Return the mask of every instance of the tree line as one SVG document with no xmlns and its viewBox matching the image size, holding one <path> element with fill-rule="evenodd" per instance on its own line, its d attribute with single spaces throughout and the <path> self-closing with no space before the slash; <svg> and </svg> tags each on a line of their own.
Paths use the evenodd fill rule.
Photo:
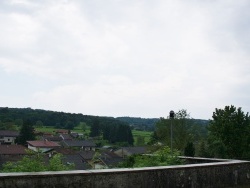
<svg viewBox="0 0 250 188">
<path fill-rule="evenodd" d="M 159 120 L 159 118 L 148 118 L 132 117 L 118 117 L 115 119 L 117 119 L 124 122 L 129 123 L 129 124 L 132 128 L 136 130 L 149 131 L 154 131 L 155 127 L 155 125 Z"/>
<path fill-rule="evenodd" d="M 160 142 L 168 146 L 170 146 L 172 142 L 172 147 L 180 151 L 182 155 L 191 156 L 210 157 L 238 159 L 250 159 L 250 119 L 248 113 L 245 114 L 240 107 L 238 108 L 232 105 L 230 106 L 226 106 L 221 109 L 216 108 L 212 115 L 212 119 L 206 123 L 202 121 L 193 121 L 189 114 L 186 110 L 180 110 L 176 113 L 174 118 L 166 117 L 168 118 L 161 118 L 156 124 L 156 128 L 151 137 L 151 144 Z M 172 141 L 171 138 L 171 124 L 172 126 Z"/>
</svg>

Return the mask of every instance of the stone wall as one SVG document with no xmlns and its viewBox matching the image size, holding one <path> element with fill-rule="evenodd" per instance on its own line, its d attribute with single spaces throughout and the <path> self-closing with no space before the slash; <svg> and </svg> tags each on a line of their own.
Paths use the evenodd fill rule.
<svg viewBox="0 0 250 188">
<path fill-rule="evenodd" d="M 233 160 L 232 161 L 216 162 L 205 163 L 163 167 L 153 167 L 129 169 L 112 169 L 100 170 L 78 171 L 49 172 L 33 173 L 4 173 L 0 174 L 0 188 L 33 188 L 31 187 L 38 188 L 77 188 L 81 187 L 88 188 L 142 188 L 150 187 L 169 188 L 181 187 L 186 188 L 224 188 L 229 187 L 250 188 L 250 162 Z"/>
</svg>

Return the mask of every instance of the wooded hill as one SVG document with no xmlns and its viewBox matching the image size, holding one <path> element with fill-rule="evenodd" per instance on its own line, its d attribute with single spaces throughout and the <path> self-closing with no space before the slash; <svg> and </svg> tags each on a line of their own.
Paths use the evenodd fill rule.
<svg viewBox="0 0 250 188">
<path fill-rule="evenodd" d="M 91 131 L 90 136 L 95 137 L 99 136 L 103 133 L 103 139 L 107 140 L 112 143 L 119 142 L 126 142 L 130 145 L 133 145 L 133 138 L 132 134 L 131 129 L 128 123 L 119 120 L 112 117 L 104 117 L 87 115 L 71 113 L 59 112 L 38 109 L 24 108 L 16 108 L 0 107 L 0 129 L 9 129 L 10 126 L 14 124 L 20 126 L 28 119 L 32 125 L 49 126 L 60 129 L 66 129 L 71 130 L 82 122 L 86 123 L 86 125 L 91 127 Z"/>
<path fill-rule="evenodd" d="M 0 119 L 3 123 L 6 122 L 16 122 L 18 126 L 19 119 L 20 120 L 29 119 L 32 123 L 34 126 L 38 121 L 42 121 L 43 125 L 48 126 L 52 126 L 56 128 L 72 129 L 76 126 L 81 122 L 85 122 L 87 125 L 92 126 L 95 121 L 98 120 L 100 124 L 100 125 L 110 123 L 108 124 L 121 125 L 128 125 L 128 123 L 120 121 L 112 117 L 104 117 L 87 115 L 71 113 L 59 112 L 44 110 L 39 109 L 23 108 L 16 108 L 0 107 Z"/>
<path fill-rule="evenodd" d="M 30 119 L 34 125 L 42 122 L 46 126 L 52 126 L 56 128 L 72 129 L 76 126 L 81 122 L 85 122 L 88 126 L 92 126 L 97 119 L 101 125 L 105 124 L 118 125 L 129 125 L 136 129 L 150 131 L 155 131 L 155 125 L 161 118 L 151 118 L 129 117 L 116 117 L 118 118 L 110 117 L 105 117 L 88 115 L 84 115 L 80 113 L 77 114 L 73 113 L 58 112 L 38 109 L 24 108 L 16 108 L 0 107 L 0 122 L 5 123 L 10 122 L 14 122 L 18 125 L 20 124 L 20 120 L 26 119 Z M 209 121 L 200 119 L 191 119 L 195 124 L 204 125 L 208 125 Z"/>
<path fill-rule="evenodd" d="M 111 143 L 122 142 L 126 142 L 130 145 L 133 145 L 133 137 L 131 132 L 131 128 L 137 130 L 150 131 L 154 131 L 156 123 L 161 119 L 159 118 L 151 118 L 129 117 L 106 117 L 87 115 L 72 113 L 58 112 L 39 109 L 23 108 L 16 108 L 0 107 L 0 129 L 10 129 L 11 125 L 21 126 L 25 120 L 29 120 L 34 126 L 42 126 L 53 127 L 59 129 L 65 129 L 72 130 L 81 123 L 84 123 L 91 128 L 90 137 L 97 137 L 102 135 L 103 139 L 108 141 Z M 206 125 L 202 127 L 202 132 L 206 132 L 206 126 L 209 121 L 207 120 L 191 119 L 188 121 L 192 121 L 192 124 L 201 125 Z"/>
</svg>

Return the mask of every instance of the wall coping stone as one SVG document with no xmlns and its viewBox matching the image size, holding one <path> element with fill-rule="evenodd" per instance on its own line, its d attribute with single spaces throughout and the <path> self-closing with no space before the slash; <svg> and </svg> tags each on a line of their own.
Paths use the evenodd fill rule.
<svg viewBox="0 0 250 188">
<path fill-rule="evenodd" d="M 232 160 L 220 160 L 216 162 L 201 163 L 182 165 L 164 166 L 137 168 L 103 169 L 101 170 L 85 170 L 63 171 L 32 172 L 14 173 L 0 173 L 0 188 L 10 188 L 14 187 L 19 188 L 41 188 L 45 187 L 50 188 L 74 188 L 78 187 L 93 188 L 141 188 L 147 187 L 168 188 L 181 188 L 185 187 L 192 188 L 233 188 L 250 188 L 250 161 Z M 193 158 L 196 163 L 200 159 Z M 207 159 L 201 159 L 207 162 Z"/>
<path fill-rule="evenodd" d="M 134 171 L 132 172 L 147 171 L 163 170 L 170 169 L 182 169 L 189 168 L 198 167 L 202 168 L 212 166 L 220 166 L 238 164 L 242 164 L 247 163 L 245 164 L 250 164 L 250 161 L 232 160 L 228 160 L 230 161 L 220 162 L 207 163 L 193 164 L 180 165 L 164 166 L 149 167 L 137 168 L 126 168 L 108 169 L 104 169 L 82 170 L 62 171 L 55 171 L 35 172 L 26 172 L 6 173 L 0 173 L 0 178 L 4 177 L 19 176 L 41 176 L 60 175 L 65 175 L 65 174 L 69 175 L 82 174 L 82 175 L 92 173 L 92 174 L 111 173 L 118 173 L 129 172 Z"/>
</svg>

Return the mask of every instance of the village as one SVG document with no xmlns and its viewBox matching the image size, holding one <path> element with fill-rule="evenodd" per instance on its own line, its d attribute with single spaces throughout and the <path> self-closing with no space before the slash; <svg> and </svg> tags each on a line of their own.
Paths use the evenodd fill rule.
<svg viewBox="0 0 250 188">
<path fill-rule="evenodd" d="M 62 154 L 62 163 L 65 165 L 73 165 L 75 170 L 100 169 L 115 168 L 128 156 L 136 154 L 146 154 L 146 146 L 128 147 L 115 147 L 107 146 L 97 147 L 93 139 L 85 140 L 82 134 L 74 132 L 70 132 L 64 129 L 58 129 L 53 133 L 35 132 L 37 140 L 30 140 L 24 145 L 16 144 L 15 141 L 19 135 L 19 131 L 0 130 L 0 168 L 7 162 L 16 162 L 21 160 L 25 155 L 30 155 L 30 151 L 44 154 L 44 161 L 47 162 L 56 154 Z"/>
</svg>

